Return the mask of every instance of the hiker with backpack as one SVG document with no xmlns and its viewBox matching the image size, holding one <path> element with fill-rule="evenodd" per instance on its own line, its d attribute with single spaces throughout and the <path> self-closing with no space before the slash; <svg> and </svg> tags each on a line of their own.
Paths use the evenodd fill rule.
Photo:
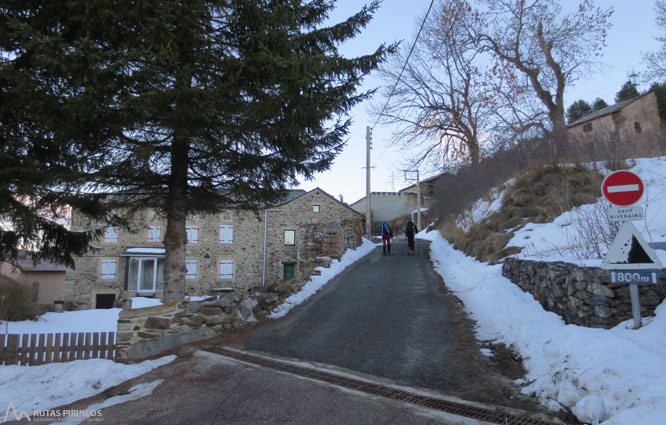
<svg viewBox="0 0 666 425">
<path fill-rule="evenodd" d="M 415 235 L 418 231 L 411 218 L 407 222 L 405 230 L 405 234 L 407 238 L 408 246 L 408 255 L 414 255 L 415 245 L 414 246 L 415 240 Z"/>
<path fill-rule="evenodd" d="M 393 237 L 393 233 L 389 226 L 388 222 L 383 222 L 381 226 L 381 230 L 383 249 L 383 254 L 387 256 L 387 250 L 389 255 L 391 250 L 391 238 Z"/>
</svg>

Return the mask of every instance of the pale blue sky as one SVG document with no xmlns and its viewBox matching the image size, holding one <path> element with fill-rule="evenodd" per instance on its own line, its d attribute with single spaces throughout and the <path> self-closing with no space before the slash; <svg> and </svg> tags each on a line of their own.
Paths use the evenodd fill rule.
<svg viewBox="0 0 666 425">
<path fill-rule="evenodd" d="M 598 71 L 581 80 L 566 92 L 566 106 L 581 98 L 591 103 L 596 97 L 600 97 L 610 104 L 614 102 L 615 94 L 633 71 L 639 72 L 644 69 L 641 59 L 641 52 L 655 50 L 659 44 L 653 38 L 659 34 L 654 19 L 654 0 L 597 0 L 597 5 L 612 6 L 615 11 L 611 19 L 613 26 L 610 31 L 602 60 L 604 64 Z M 343 195 L 346 202 L 353 203 L 365 195 L 365 128 L 374 124 L 367 112 L 368 106 L 367 102 L 356 107 L 351 114 L 354 121 L 346 148 L 338 157 L 330 170 L 317 175 L 315 180 L 301 185 L 305 190 L 319 187 L 335 197 Z M 390 43 L 402 40 L 408 45 L 413 39 L 431 0 L 384 0 L 373 20 L 360 36 L 343 46 L 342 52 L 347 56 L 371 53 L 381 42 Z M 407 153 L 392 149 L 389 145 L 391 130 L 378 125 L 373 132 L 372 164 L 374 168 L 371 183 L 372 191 L 387 191 L 398 190 L 408 185 L 401 170 L 402 160 Z M 338 0 L 337 8 L 330 18 L 336 22 L 357 12 L 364 2 L 356 0 Z M 364 90 L 380 86 L 385 83 L 371 75 L 364 82 Z M 646 89 L 646 85 L 639 85 L 639 89 Z M 565 0 L 572 5 L 578 2 Z"/>
</svg>

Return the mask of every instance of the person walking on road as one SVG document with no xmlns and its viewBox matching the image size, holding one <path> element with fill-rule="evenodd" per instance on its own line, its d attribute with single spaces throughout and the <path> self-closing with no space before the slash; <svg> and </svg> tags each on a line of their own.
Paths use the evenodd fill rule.
<svg viewBox="0 0 666 425">
<path fill-rule="evenodd" d="M 413 222 L 410 217 L 406 225 L 405 232 L 408 244 L 408 255 L 414 255 L 415 249 L 415 244 L 414 246 L 415 239 L 415 235 L 418 231 L 418 230 Z"/>
<path fill-rule="evenodd" d="M 383 247 L 383 254 L 386 255 L 388 250 L 388 255 L 390 255 L 391 247 L 391 239 L 393 235 L 392 231 L 389 226 L 388 222 L 383 222 L 381 226 L 382 241 Z"/>
</svg>

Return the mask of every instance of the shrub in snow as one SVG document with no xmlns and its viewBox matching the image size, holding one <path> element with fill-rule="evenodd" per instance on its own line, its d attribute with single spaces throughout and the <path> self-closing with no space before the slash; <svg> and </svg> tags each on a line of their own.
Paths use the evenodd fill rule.
<svg viewBox="0 0 666 425">
<path fill-rule="evenodd" d="M 37 316 L 37 306 L 34 300 L 32 290 L 25 285 L 17 284 L 8 284 L 0 288 L 0 320 L 7 321 L 12 321 L 35 320 Z"/>
</svg>

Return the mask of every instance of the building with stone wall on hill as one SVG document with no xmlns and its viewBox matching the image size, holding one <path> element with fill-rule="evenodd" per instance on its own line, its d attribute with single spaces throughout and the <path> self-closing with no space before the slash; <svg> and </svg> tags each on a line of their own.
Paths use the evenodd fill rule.
<svg viewBox="0 0 666 425">
<path fill-rule="evenodd" d="M 348 248 L 354 248 L 362 243 L 364 216 L 317 187 L 309 192 L 302 190 L 290 190 L 283 202 L 255 211 L 231 209 L 208 215 L 188 215 L 186 225 L 188 241 L 186 247 L 186 294 L 201 295 L 228 289 L 246 291 L 254 287 L 305 278 L 312 274 L 319 256 L 339 257 Z M 110 308 L 121 299 L 141 295 L 161 298 L 163 289 L 164 245 L 165 220 L 149 207 L 133 218 L 129 229 L 107 226 L 103 237 L 88 255 L 75 258 L 75 269 L 68 269 L 65 282 L 64 299 L 79 308 Z M 87 230 L 101 227 L 73 210 L 71 224 L 73 230 Z"/>
<path fill-rule="evenodd" d="M 614 104 L 596 111 L 590 112 L 574 122 L 568 125 L 569 136 L 575 140 L 584 140 L 597 137 L 606 138 L 610 133 L 614 133 L 622 140 L 640 141 L 642 139 L 653 137 L 662 130 L 662 119 L 660 115 L 659 98 L 657 94 L 662 92 L 656 90 L 652 90 L 643 94 Z"/>
</svg>

